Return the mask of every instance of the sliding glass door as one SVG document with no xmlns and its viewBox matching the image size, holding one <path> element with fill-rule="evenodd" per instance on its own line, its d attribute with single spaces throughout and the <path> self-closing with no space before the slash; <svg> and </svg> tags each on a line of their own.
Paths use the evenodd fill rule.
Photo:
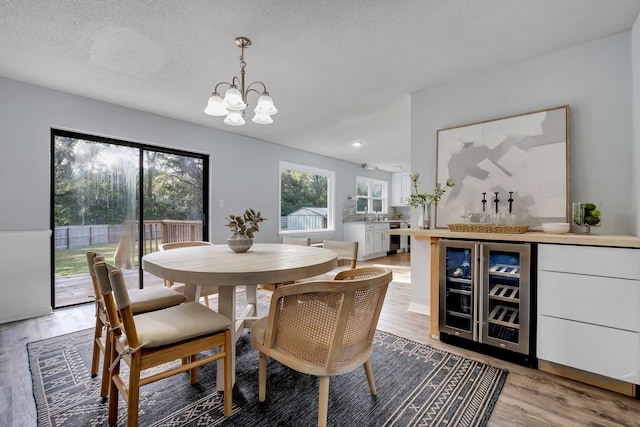
<svg viewBox="0 0 640 427">
<path fill-rule="evenodd" d="M 52 306 L 56 308 L 90 301 L 93 292 L 86 262 L 86 251 L 92 250 L 104 255 L 107 261 L 124 271 L 128 287 L 161 286 L 163 281 L 151 275 L 143 275 L 139 260 L 144 254 L 157 251 L 163 242 L 193 240 L 207 240 L 206 213 L 208 202 L 208 156 L 57 130 L 52 130 L 52 212 L 51 225 L 53 232 L 52 247 Z"/>
</svg>

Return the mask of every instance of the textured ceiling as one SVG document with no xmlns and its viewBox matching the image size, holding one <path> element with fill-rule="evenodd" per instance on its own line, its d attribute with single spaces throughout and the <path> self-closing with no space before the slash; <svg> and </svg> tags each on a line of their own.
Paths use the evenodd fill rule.
<svg viewBox="0 0 640 427">
<path fill-rule="evenodd" d="M 410 165 L 410 94 L 440 84 L 630 29 L 640 11 L 640 0 L 316 0 L 225 1 L 204 0 L 3 0 L 0 6 L 0 75 L 31 83 L 354 162 L 372 164 L 391 172 Z M 229 80 L 238 73 L 239 50 L 232 42 L 239 34 L 250 38 L 254 44 L 245 52 L 247 81 L 264 81 L 279 111 L 272 125 L 247 124 L 241 127 L 224 126 L 221 118 L 204 115 L 203 110 L 215 83 Z M 350 144 L 359 139 L 364 145 L 356 150 Z"/>
</svg>

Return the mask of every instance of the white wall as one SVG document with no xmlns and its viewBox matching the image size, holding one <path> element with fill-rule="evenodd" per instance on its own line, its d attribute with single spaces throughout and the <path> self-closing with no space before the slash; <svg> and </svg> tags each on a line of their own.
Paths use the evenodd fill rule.
<svg viewBox="0 0 640 427">
<path fill-rule="evenodd" d="M 627 32 L 559 51 L 418 93 L 412 97 L 412 172 L 419 172 L 425 179 L 421 185 L 429 189 L 428 182 L 435 182 L 436 132 L 440 129 L 562 105 L 570 104 L 570 200 L 594 200 L 603 202 L 603 226 L 592 231 L 598 234 L 631 234 L 633 229 L 631 183 L 633 178 L 632 151 L 631 33 Z"/>
<path fill-rule="evenodd" d="M 143 142 L 157 146 L 178 148 L 210 155 L 210 237 L 214 242 L 223 243 L 230 233 L 223 219 L 230 213 L 239 214 L 250 207 L 260 210 L 269 220 L 261 225 L 261 230 L 256 236 L 256 242 L 281 242 L 278 232 L 278 164 L 280 160 L 336 171 L 336 232 L 314 236 L 314 241 L 320 241 L 324 238 L 342 239 L 342 205 L 347 196 L 354 193 L 356 175 L 363 175 L 390 181 L 390 174 L 382 171 L 367 171 L 358 165 L 204 127 L 7 79 L 0 79 L 0 247 L 15 239 L 15 232 L 49 232 L 50 225 L 50 129 L 54 127 L 131 141 Z M 48 274 L 24 276 L 23 283 L 15 283 L 16 272 L 29 270 L 34 262 L 32 253 L 22 249 L 10 260 L 0 257 L 0 322 L 38 315 L 50 310 L 50 278 Z M 224 200 L 224 208 L 219 207 L 219 200 Z M 37 262 L 50 262 L 48 258 Z"/>
<path fill-rule="evenodd" d="M 634 174 L 633 147 L 640 147 L 639 128 L 633 136 L 633 116 L 640 124 L 639 111 L 632 115 L 633 104 L 640 105 L 639 88 L 635 88 L 632 98 L 632 67 L 631 32 L 626 32 L 524 61 L 465 79 L 419 92 L 412 96 L 411 149 L 412 156 L 411 171 L 420 173 L 423 187 L 428 188 L 435 184 L 436 162 L 436 138 L 437 130 L 566 104 L 570 104 L 570 200 L 594 200 L 603 202 L 603 226 L 592 230 L 596 234 L 630 234 L 640 229 L 633 214 L 633 209 L 640 201 L 639 178 Z M 412 278 L 422 277 L 424 281 L 412 281 L 412 305 L 429 308 L 429 274 L 425 271 L 426 260 L 412 256 Z M 633 51 L 634 65 L 640 63 L 640 42 L 635 42 Z M 640 166 L 638 149 L 635 154 L 635 165 Z M 634 41 L 640 37 L 637 27 L 634 31 Z M 428 241 L 413 241 L 411 246 L 421 243 L 428 245 Z M 483 197 L 478 194 L 478 205 Z"/>
</svg>

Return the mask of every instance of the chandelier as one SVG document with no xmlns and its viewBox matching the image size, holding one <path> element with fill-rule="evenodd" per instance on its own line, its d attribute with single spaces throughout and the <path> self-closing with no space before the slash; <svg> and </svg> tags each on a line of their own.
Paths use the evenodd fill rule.
<svg viewBox="0 0 640 427">
<path fill-rule="evenodd" d="M 236 126 L 245 125 L 244 117 L 245 111 L 248 106 L 247 99 L 249 92 L 256 92 L 259 96 L 257 105 L 254 111 L 255 115 L 252 119 L 253 123 L 264 124 L 269 124 L 273 123 L 271 116 L 277 113 L 277 109 L 275 108 L 264 83 L 258 81 L 249 84 L 245 87 L 245 71 L 246 63 L 244 59 L 244 50 L 250 46 L 251 42 L 248 38 L 240 36 L 235 39 L 235 44 L 241 49 L 240 64 L 240 78 L 234 76 L 231 82 L 221 82 L 217 83 L 213 92 L 204 111 L 206 114 L 214 116 L 225 116 L 224 123 L 229 125 Z M 219 85 L 228 85 L 223 100 L 218 92 Z M 262 91 L 255 89 L 254 86 L 261 86 Z"/>
</svg>

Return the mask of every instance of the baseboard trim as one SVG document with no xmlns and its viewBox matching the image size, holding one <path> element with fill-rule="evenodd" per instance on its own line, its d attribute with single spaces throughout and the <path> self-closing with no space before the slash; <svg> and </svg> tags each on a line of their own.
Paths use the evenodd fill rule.
<svg viewBox="0 0 640 427">
<path fill-rule="evenodd" d="M 408 311 L 426 315 L 428 316 L 430 313 L 430 306 L 428 305 L 418 304 L 410 302 L 408 309 Z"/>
<path fill-rule="evenodd" d="M 581 370 L 552 362 L 543 360 L 539 360 L 539 370 L 563 377 L 619 393 L 628 396 L 637 397 L 637 389 L 634 384 L 614 379 L 597 374 Z"/>
<path fill-rule="evenodd" d="M 39 310 L 28 312 L 15 313 L 7 315 L 0 316 L 0 324 L 29 319 L 31 318 L 43 316 L 52 314 L 53 312 L 52 308 L 48 307 L 47 309 L 43 310 Z"/>
</svg>

